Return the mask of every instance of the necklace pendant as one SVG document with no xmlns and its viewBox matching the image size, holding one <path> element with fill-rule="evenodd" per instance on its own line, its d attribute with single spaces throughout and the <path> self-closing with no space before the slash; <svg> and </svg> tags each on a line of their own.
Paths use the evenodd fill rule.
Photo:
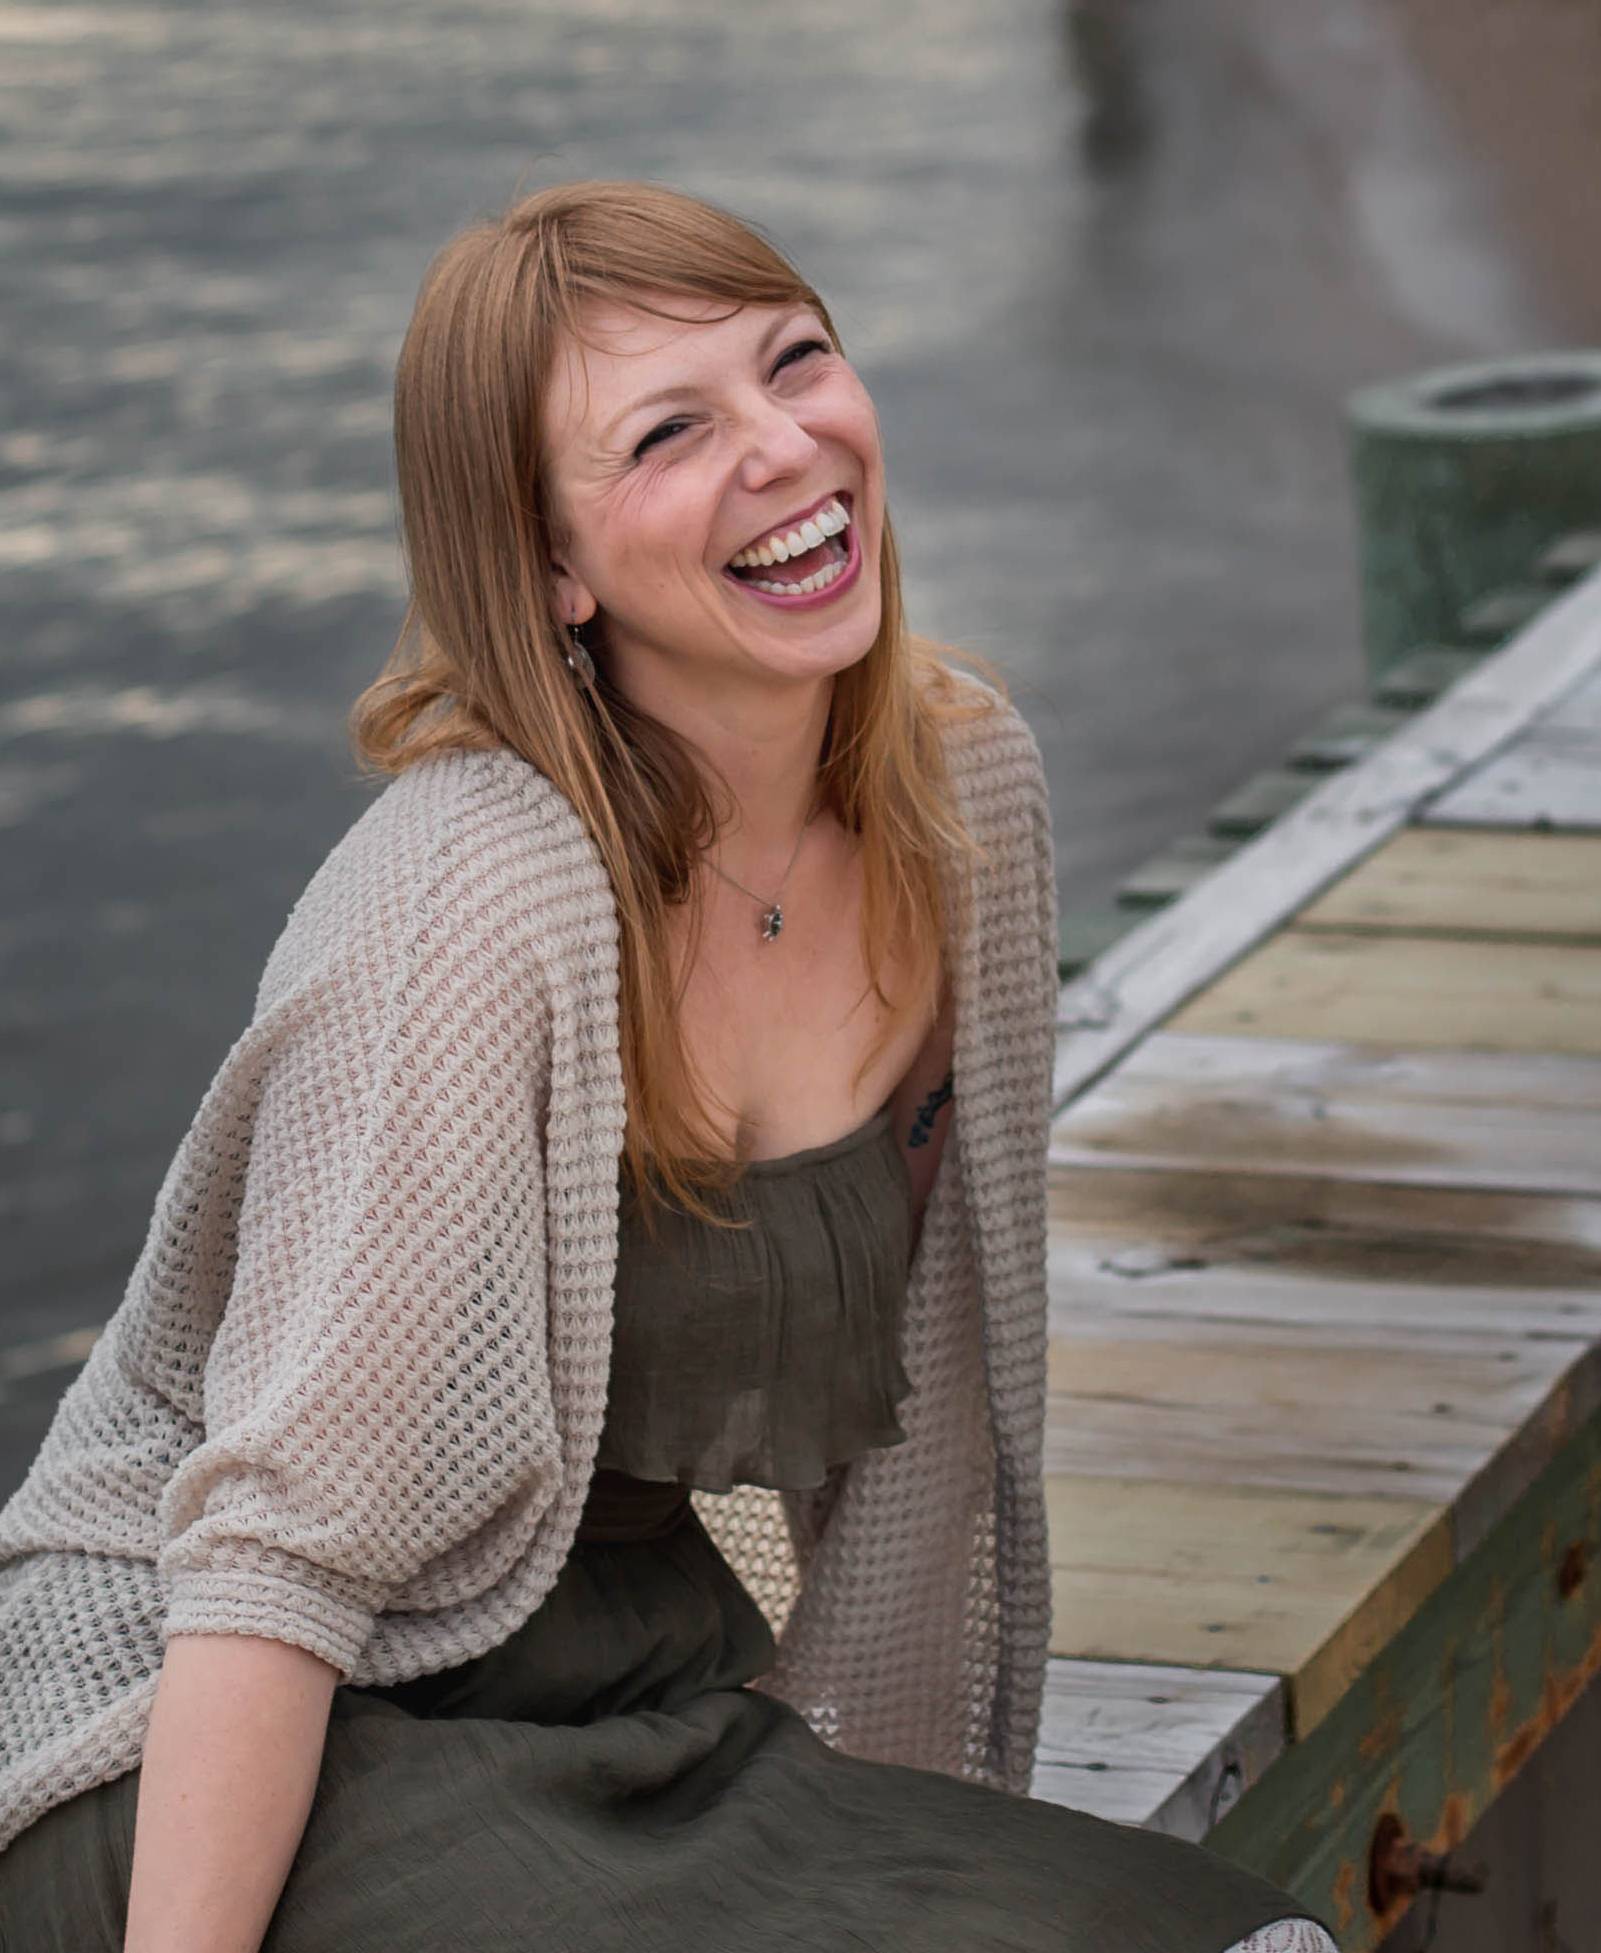
<svg viewBox="0 0 1601 1953">
<path fill-rule="evenodd" d="M 783 913 L 780 905 L 776 901 L 772 908 L 764 913 L 762 920 L 762 935 L 764 940 L 771 941 L 777 938 L 783 928 Z"/>
</svg>

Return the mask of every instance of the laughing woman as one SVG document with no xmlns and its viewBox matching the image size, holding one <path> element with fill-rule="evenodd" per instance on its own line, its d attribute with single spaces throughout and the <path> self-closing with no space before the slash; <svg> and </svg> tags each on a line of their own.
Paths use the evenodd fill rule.
<svg viewBox="0 0 1601 1953">
<path fill-rule="evenodd" d="M 131 1283 L 0 1521 L 0 1943 L 31 1953 L 363 1953 L 749 1953 L 757 1947 L 944 1953 L 1188 1953 L 1332 1947 L 1291 1898 L 1203 1849 L 1029 1799 L 1049 1607 L 1043 1499 L 1045 1152 L 1057 957 L 1050 813 L 1037 745 L 997 679 L 967 675 L 904 626 L 877 419 L 819 297 L 765 239 L 717 208 L 652 185 L 584 182 L 539 192 L 453 240 L 430 267 L 398 364 L 395 439 L 412 601 L 393 660 L 352 713 L 355 747 L 383 785 L 312 878 L 268 959 L 251 1020 L 224 1060 L 165 1177 Z"/>
</svg>

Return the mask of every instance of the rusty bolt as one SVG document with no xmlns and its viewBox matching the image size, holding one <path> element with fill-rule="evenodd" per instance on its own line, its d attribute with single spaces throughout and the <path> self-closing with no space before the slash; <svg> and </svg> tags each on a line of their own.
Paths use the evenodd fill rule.
<svg viewBox="0 0 1601 1953">
<path fill-rule="evenodd" d="M 1462 1893 L 1481 1893 L 1486 1887 L 1486 1875 L 1482 1869 L 1467 1869 L 1451 1864 L 1449 1855 L 1426 1851 L 1408 1838 L 1402 1823 L 1393 1813 L 1384 1813 L 1378 1820 L 1370 1850 L 1369 1871 L 1369 1903 L 1376 1914 L 1383 1915 L 1401 1898 L 1429 1888 Z"/>
<path fill-rule="evenodd" d="M 1570 1544 L 1564 1553 L 1557 1571 L 1557 1589 L 1559 1598 L 1564 1601 L 1570 1599 L 1583 1583 L 1588 1569 L 1588 1553 L 1585 1541 L 1579 1540 Z"/>
</svg>

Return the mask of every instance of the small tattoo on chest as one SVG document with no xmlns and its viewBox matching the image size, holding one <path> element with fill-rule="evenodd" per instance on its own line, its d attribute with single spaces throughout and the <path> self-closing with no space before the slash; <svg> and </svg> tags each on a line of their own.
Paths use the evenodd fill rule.
<svg viewBox="0 0 1601 1953">
<path fill-rule="evenodd" d="M 920 1147 L 928 1143 L 934 1121 L 941 1107 L 952 1098 L 954 1090 L 954 1072 L 947 1074 L 945 1081 L 929 1095 L 918 1109 L 908 1139 L 908 1146 L 912 1148 Z"/>
</svg>

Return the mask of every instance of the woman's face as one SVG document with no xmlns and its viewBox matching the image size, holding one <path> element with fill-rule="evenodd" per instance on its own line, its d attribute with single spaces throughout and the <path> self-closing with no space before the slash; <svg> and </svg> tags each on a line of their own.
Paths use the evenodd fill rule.
<svg viewBox="0 0 1601 1953">
<path fill-rule="evenodd" d="M 849 666 L 865 654 L 879 631 L 884 478 L 879 428 L 871 400 L 850 364 L 833 349 L 820 318 L 809 306 L 747 307 L 720 319 L 727 306 L 672 297 L 660 301 L 695 320 L 687 324 L 627 308 L 595 308 L 583 324 L 602 350 L 568 343 L 545 400 L 545 454 L 558 539 L 558 599 L 562 620 L 585 623 L 599 611 L 613 678 L 626 693 L 656 695 L 664 682 L 817 679 Z"/>
</svg>

